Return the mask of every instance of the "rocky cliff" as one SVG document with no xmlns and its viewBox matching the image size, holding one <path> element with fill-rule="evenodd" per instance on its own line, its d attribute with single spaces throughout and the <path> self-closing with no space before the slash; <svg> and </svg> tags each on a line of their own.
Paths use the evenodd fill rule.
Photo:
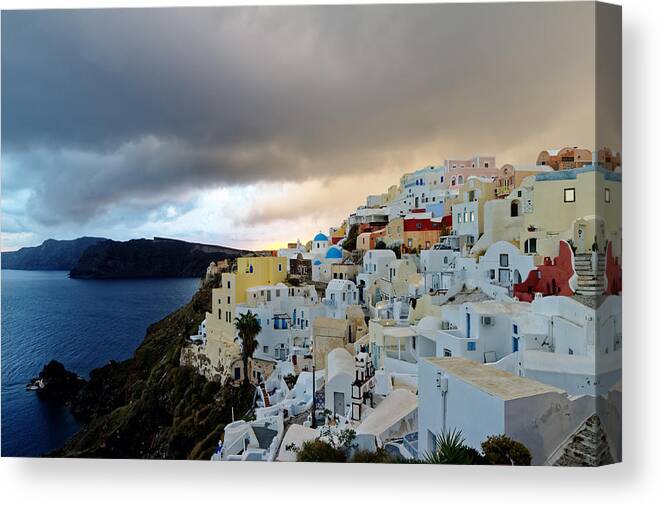
<svg viewBox="0 0 661 506">
<path fill-rule="evenodd" d="M 248 252 L 226 247 L 184 242 L 170 239 L 154 238 L 153 240 L 137 239 L 124 242 L 109 240 L 90 247 L 84 251 L 79 260 L 70 271 L 70 277 L 96 279 L 154 277 L 199 277 L 203 275 L 210 262 L 239 256 Z"/>
<path fill-rule="evenodd" d="M 107 239 L 96 237 L 82 237 L 74 240 L 60 240 L 48 239 L 38 246 L 32 247 L 25 247 L 13 252 L 3 252 L 1 256 L 3 269 L 32 270 L 69 270 L 74 267 L 85 250 L 89 247 Z"/>
<path fill-rule="evenodd" d="M 179 366 L 179 357 L 187 336 L 195 333 L 206 312 L 210 310 L 211 291 L 216 281 L 204 284 L 187 304 L 161 321 L 150 326 L 144 340 L 131 359 L 121 362 L 113 362 L 91 372 L 90 377 L 80 389 L 70 405 L 75 416 L 84 423 L 82 429 L 59 450 L 53 452 L 48 456 L 65 457 L 187 459 L 209 459 L 214 452 L 224 426 L 232 420 L 232 406 L 237 416 L 247 411 L 252 404 L 253 392 L 251 388 L 238 388 L 209 381 L 189 367 Z"/>
</svg>

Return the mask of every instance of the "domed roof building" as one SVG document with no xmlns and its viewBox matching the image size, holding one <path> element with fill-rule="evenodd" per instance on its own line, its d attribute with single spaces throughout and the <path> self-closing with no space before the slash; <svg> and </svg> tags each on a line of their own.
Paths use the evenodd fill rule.
<svg viewBox="0 0 661 506">
<path fill-rule="evenodd" d="M 328 259 L 337 259 L 341 260 L 343 257 L 342 252 L 340 248 L 336 246 L 330 246 L 327 251 L 325 258 Z"/>
<path fill-rule="evenodd" d="M 330 244 L 329 238 L 324 234 L 321 231 L 317 234 L 316 234 L 312 241 L 311 253 L 319 257 L 324 257 L 328 248 L 329 248 Z"/>
</svg>

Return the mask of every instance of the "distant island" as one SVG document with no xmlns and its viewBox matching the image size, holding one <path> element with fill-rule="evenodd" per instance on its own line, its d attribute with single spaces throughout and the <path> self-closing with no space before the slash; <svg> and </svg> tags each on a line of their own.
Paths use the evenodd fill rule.
<svg viewBox="0 0 661 506">
<path fill-rule="evenodd" d="M 48 239 L 39 246 L 22 248 L 18 251 L 2 253 L 2 269 L 37 270 L 68 270 L 70 278 L 92 279 L 148 278 L 161 277 L 201 277 L 211 262 L 233 258 L 250 252 L 222 246 L 194 243 L 172 239 L 156 237 L 152 239 L 136 239 L 123 242 L 102 238 L 82 237 L 77 239 L 64 241 Z"/>
<path fill-rule="evenodd" d="M 96 237 L 81 237 L 73 240 L 62 240 L 48 239 L 38 246 L 30 247 L 24 247 L 16 251 L 1 253 L 2 269 L 31 270 L 71 270 L 76 264 L 84 251 L 91 246 L 109 239 Z"/>
</svg>

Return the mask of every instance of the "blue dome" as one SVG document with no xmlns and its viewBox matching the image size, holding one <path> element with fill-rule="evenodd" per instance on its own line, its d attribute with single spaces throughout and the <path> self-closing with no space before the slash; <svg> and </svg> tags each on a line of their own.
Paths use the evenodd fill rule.
<svg viewBox="0 0 661 506">
<path fill-rule="evenodd" d="M 314 259 L 313 265 L 320 265 L 321 263 L 322 262 L 318 259 L 316 259 L 315 261 Z"/>
<path fill-rule="evenodd" d="M 324 234 L 320 232 L 314 237 L 313 241 L 328 241 L 328 237 Z"/>
<path fill-rule="evenodd" d="M 328 259 L 341 259 L 342 257 L 342 253 L 340 249 L 336 247 L 332 247 L 327 250 L 326 257 Z"/>
</svg>

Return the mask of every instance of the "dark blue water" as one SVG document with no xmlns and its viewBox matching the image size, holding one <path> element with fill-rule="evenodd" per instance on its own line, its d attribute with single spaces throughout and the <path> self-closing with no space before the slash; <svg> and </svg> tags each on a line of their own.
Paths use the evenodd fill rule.
<svg viewBox="0 0 661 506">
<path fill-rule="evenodd" d="M 144 338 L 148 325 L 159 320 L 190 300 L 199 283 L 198 279 L 84 280 L 68 279 L 67 272 L 25 271 L 2 270 L 1 297 L 2 418 L 1 448 L 3 456 L 37 456 L 61 446 L 79 428 L 68 410 L 39 400 L 34 392 L 25 391 L 25 386 L 30 379 L 36 376 L 49 360 L 55 359 L 63 363 L 66 368 L 85 376 L 93 369 L 103 365 L 112 359 L 119 360 L 128 359 Z"/>
</svg>

